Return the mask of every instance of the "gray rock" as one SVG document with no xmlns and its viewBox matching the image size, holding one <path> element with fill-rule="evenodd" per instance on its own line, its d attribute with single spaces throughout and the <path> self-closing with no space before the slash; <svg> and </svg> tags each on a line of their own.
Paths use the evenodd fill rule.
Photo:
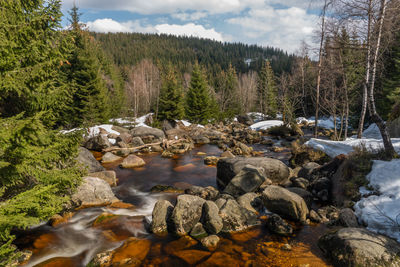
<svg viewBox="0 0 400 267">
<path fill-rule="evenodd" d="M 243 208 L 234 200 L 228 199 L 224 206 L 220 209 L 219 214 L 223 221 L 223 225 L 222 232 L 232 232 L 241 231 L 246 229 L 258 223 L 256 215 L 248 210 Z"/>
<path fill-rule="evenodd" d="M 247 165 L 251 165 L 258 168 L 263 168 L 262 176 L 271 180 L 275 183 L 279 183 L 286 180 L 290 174 L 289 168 L 285 164 L 279 160 L 270 158 L 258 157 L 260 158 L 252 158 L 234 157 L 236 158 L 219 159 L 217 166 L 217 182 L 218 186 L 224 189 L 235 176 Z"/>
<path fill-rule="evenodd" d="M 105 153 L 102 157 L 102 163 L 111 163 L 122 159 L 121 157 L 117 156 L 110 152 Z"/>
<path fill-rule="evenodd" d="M 264 205 L 269 211 L 276 213 L 286 218 L 297 221 L 305 222 L 307 217 L 309 213 L 308 207 L 303 198 L 296 194 L 291 192 L 288 190 L 279 186 L 272 185 L 263 190 L 262 197 Z"/>
<path fill-rule="evenodd" d="M 207 236 L 209 236 L 208 235 L 203 226 L 202 223 L 198 222 L 192 229 L 190 232 L 190 236 L 198 240 L 199 240 Z"/>
<path fill-rule="evenodd" d="M 195 135 L 197 136 L 192 136 L 192 139 L 195 144 L 208 144 L 210 143 L 210 139 L 208 137 L 201 135 Z"/>
<path fill-rule="evenodd" d="M 262 185 L 265 180 L 266 179 L 262 176 L 263 168 L 256 168 L 251 165 L 247 165 L 231 180 L 225 188 L 223 192 L 233 196 L 237 197 L 246 193 L 254 192 Z"/>
<path fill-rule="evenodd" d="M 220 156 L 220 157 L 227 158 L 233 158 L 236 156 L 229 151 L 227 151 L 223 152 Z"/>
<path fill-rule="evenodd" d="M 271 214 L 273 215 L 269 216 L 266 222 L 266 225 L 269 230 L 274 233 L 280 235 L 284 236 L 288 236 L 292 234 L 293 233 L 293 229 L 291 225 L 289 224 L 278 215 L 276 214 Z"/>
<path fill-rule="evenodd" d="M 299 177 L 301 178 L 297 178 L 291 179 L 293 187 L 296 187 L 301 188 L 305 190 L 307 190 L 308 187 L 310 183 L 309 182 L 307 179 L 303 178 Z"/>
<path fill-rule="evenodd" d="M 105 181 L 111 186 L 116 186 L 117 184 L 117 180 L 115 171 L 100 171 L 102 172 L 98 172 L 90 173 L 89 176 L 92 177 L 96 177 L 101 179 Z"/>
<path fill-rule="evenodd" d="M 88 169 L 88 172 L 96 172 L 103 171 L 106 169 L 105 168 L 101 166 L 101 165 L 95 158 L 91 152 L 87 149 L 83 147 L 79 147 L 78 152 L 79 150 L 79 154 L 76 160 L 77 160 L 77 162 L 83 166 L 83 167 Z"/>
<path fill-rule="evenodd" d="M 106 136 L 100 134 L 98 135 L 97 135 L 88 139 L 85 143 L 84 147 L 90 150 L 97 151 L 101 151 L 104 149 L 111 147 L 111 144 Z"/>
<path fill-rule="evenodd" d="M 159 129 L 147 127 L 145 127 L 139 126 L 141 127 L 136 127 L 131 130 L 130 129 L 130 133 L 133 137 L 152 136 L 153 136 L 157 138 L 158 139 L 164 139 L 165 137 L 165 135 L 163 131 Z"/>
<path fill-rule="evenodd" d="M 262 201 L 258 194 L 251 192 L 252 193 L 247 193 L 241 196 L 237 199 L 238 204 L 242 207 L 248 210 L 257 214 L 259 212 L 256 210 L 260 210 L 262 206 Z"/>
<path fill-rule="evenodd" d="M 188 234 L 195 224 L 199 222 L 201 217 L 202 211 L 202 207 L 205 201 L 205 200 L 199 197 L 185 194 L 186 195 L 178 195 L 177 202 L 172 214 L 171 219 L 173 228 L 175 233 L 181 236 Z"/>
<path fill-rule="evenodd" d="M 363 228 L 344 228 L 337 231 L 327 233 L 319 239 L 318 244 L 322 250 L 332 261 L 335 266 L 363 266 L 367 267 L 378 266 L 400 266 L 400 247 L 397 242 L 387 237 L 373 233 Z"/>
<path fill-rule="evenodd" d="M 323 218 L 315 211 L 313 210 L 311 210 L 309 214 L 309 217 L 311 221 L 318 223 L 324 222 Z"/>
<path fill-rule="evenodd" d="M 162 235 L 167 233 L 168 231 L 168 224 L 174 208 L 172 204 L 169 201 L 165 200 L 158 200 L 155 205 L 152 214 L 152 221 L 150 227 L 150 231 L 158 235 Z"/>
<path fill-rule="evenodd" d="M 301 188 L 295 187 L 294 187 L 285 188 L 291 192 L 296 194 L 302 197 L 306 203 L 308 208 L 310 209 L 312 204 L 313 199 L 313 195 L 308 191 Z"/>
<path fill-rule="evenodd" d="M 206 237 L 201 239 L 201 244 L 208 249 L 215 249 L 217 247 L 220 240 L 220 238 L 216 235 L 210 235 Z"/>
<path fill-rule="evenodd" d="M 131 143 L 132 139 L 132 137 L 129 133 L 125 132 L 121 133 L 116 139 L 116 142 L 119 143 L 119 142 L 123 142 L 127 144 Z"/>
<path fill-rule="evenodd" d="M 141 146 L 145 144 L 144 143 L 142 139 L 140 137 L 136 136 L 137 137 L 133 137 L 131 141 L 132 146 L 135 147 Z"/>
<path fill-rule="evenodd" d="M 309 180 L 311 179 L 311 175 L 314 170 L 320 167 L 320 165 L 314 162 L 309 162 L 302 167 L 298 173 L 298 176 L 301 177 L 305 178 L 305 179 Z"/>
<path fill-rule="evenodd" d="M 324 221 L 336 221 L 340 218 L 339 217 L 340 210 L 334 206 L 325 206 L 323 207 L 318 209 L 317 213 L 322 217 Z"/>
<path fill-rule="evenodd" d="M 125 157 L 129 155 L 131 151 L 130 150 L 129 148 L 124 148 L 120 149 L 114 152 L 115 153 L 119 156 Z"/>
<path fill-rule="evenodd" d="M 226 203 L 227 199 L 221 198 L 220 198 L 216 200 L 215 203 L 217 205 L 218 209 L 221 209 L 224 204 Z"/>
<path fill-rule="evenodd" d="M 111 189 L 110 185 L 105 181 L 99 178 L 93 177 L 84 177 L 83 182 L 78 188 L 76 192 L 72 195 L 71 200 L 73 205 L 77 207 L 82 207 L 103 206 L 108 205 L 115 202 L 119 201 L 115 196 Z"/>
<path fill-rule="evenodd" d="M 352 209 L 348 208 L 344 208 L 346 209 L 342 209 L 339 213 L 339 223 L 344 226 L 347 227 L 352 227 L 354 228 L 359 227 L 359 226 L 356 215 L 355 214 Z"/>
<path fill-rule="evenodd" d="M 248 126 L 252 126 L 250 125 L 254 124 L 254 121 L 249 115 L 245 114 L 246 115 L 241 115 L 237 116 L 237 118 L 238 122 L 239 122 Z"/>
<path fill-rule="evenodd" d="M 198 196 L 206 200 L 215 200 L 217 199 L 219 195 L 219 191 L 213 187 L 211 186 L 205 187 L 205 188 L 198 186 L 191 186 L 191 187 L 185 190 L 185 194 L 188 194 Z"/>
<path fill-rule="evenodd" d="M 207 232 L 211 234 L 217 234 L 222 230 L 223 226 L 222 218 L 220 217 L 219 213 L 219 209 L 217 205 L 214 202 L 210 201 L 206 201 L 203 206 L 202 215 L 202 221 Z"/>
<path fill-rule="evenodd" d="M 144 166 L 146 164 L 144 160 L 141 158 L 135 155 L 132 154 L 130 155 L 124 159 L 120 166 L 123 168 L 135 168 Z"/>
</svg>

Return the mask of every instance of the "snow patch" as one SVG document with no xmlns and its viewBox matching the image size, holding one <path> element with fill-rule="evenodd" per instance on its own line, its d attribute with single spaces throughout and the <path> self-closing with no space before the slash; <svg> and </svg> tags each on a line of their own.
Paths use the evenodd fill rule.
<svg viewBox="0 0 400 267">
<path fill-rule="evenodd" d="M 259 131 L 260 130 L 266 130 L 272 127 L 279 126 L 283 125 L 283 121 L 279 120 L 270 120 L 266 121 L 262 121 L 254 124 L 249 127 L 253 130 Z"/>
<path fill-rule="evenodd" d="M 364 198 L 354 205 L 356 215 L 362 223 L 366 224 L 368 229 L 375 232 L 389 236 L 396 239 L 400 242 L 400 159 L 396 159 L 389 162 L 385 161 L 374 160 L 372 170 L 366 177 L 373 188 L 379 192 L 379 195 L 375 195 Z"/>
<path fill-rule="evenodd" d="M 100 128 L 101 128 L 108 132 L 108 134 L 115 134 L 119 136 L 120 134 L 120 133 L 112 129 L 113 125 L 109 124 L 105 124 L 101 125 L 95 126 L 88 128 L 88 135 L 89 137 L 93 137 L 100 134 Z"/>
<path fill-rule="evenodd" d="M 364 139 L 349 138 L 344 141 L 336 141 L 317 139 L 313 138 L 304 144 L 310 147 L 314 148 L 314 149 L 322 151 L 332 158 L 337 156 L 341 154 L 348 154 L 354 151 L 354 147 L 360 147 L 361 145 L 365 146 L 367 150 L 373 152 L 381 149 L 384 147 L 382 139 L 374 139 L 362 138 Z M 392 138 L 392 143 L 397 153 L 400 153 L 400 138 Z"/>
</svg>

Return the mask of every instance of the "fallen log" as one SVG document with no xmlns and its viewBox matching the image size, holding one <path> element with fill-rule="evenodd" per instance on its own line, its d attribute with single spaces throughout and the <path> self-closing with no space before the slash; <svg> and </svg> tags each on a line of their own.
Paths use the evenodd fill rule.
<svg viewBox="0 0 400 267">
<path fill-rule="evenodd" d="M 129 149 L 129 150 L 131 153 L 144 148 L 149 147 L 160 145 L 163 149 L 167 150 L 169 146 L 174 144 L 183 142 L 184 141 L 188 142 L 188 140 L 186 139 L 171 140 L 163 139 L 163 141 L 161 142 L 146 144 L 140 146 L 134 147 L 122 148 L 112 147 L 104 149 L 103 150 L 104 153 L 109 152 L 117 151 L 125 149 Z"/>
</svg>

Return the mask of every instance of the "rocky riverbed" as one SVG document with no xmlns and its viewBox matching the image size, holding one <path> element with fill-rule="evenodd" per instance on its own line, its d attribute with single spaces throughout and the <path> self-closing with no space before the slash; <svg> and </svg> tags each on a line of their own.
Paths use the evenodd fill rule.
<svg viewBox="0 0 400 267">
<path fill-rule="evenodd" d="M 396 266 L 400 250 L 397 242 L 370 232 L 359 226 L 353 211 L 343 205 L 335 206 L 338 187 L 336 183 L 339 169 L 347 159 L 342 156 L 329 160 L 325 155 L 304 151 L 291 143 L 300 138 L 296 133 L 289 133 L 282 136 L 267 136 L 265 131 L 253 131 L 243 124 L 235 123 L 227 126 L 221 124 L 203 127 L 165 124 L 162 130 L 145 127 L 112 127 L 118 134 L 100 130 L 99 135 L 91 136 L 83 143 L 78 160 L 88 167 L 89 175 L 73 197 L 65 213 L 55 216 L 48 223 L 19 234 L 18 247 L 26 252 L 25 266 L 156 266 L 189 265 L 212 266 L 328 266 L 381 265 Z"/>
</svg>

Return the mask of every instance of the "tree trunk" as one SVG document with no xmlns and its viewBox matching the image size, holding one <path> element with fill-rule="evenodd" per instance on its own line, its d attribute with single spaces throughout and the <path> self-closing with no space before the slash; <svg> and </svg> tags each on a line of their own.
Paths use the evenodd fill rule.
<svg viewBox="0 0 400 267">
<path fill-rule="evenodd" d="M 319 109 L 320 89 L 321 80 L 322 64 L 322 54 L 323 46 L 325 35 L 325 20 L 326 10 L 328 6 L 328 2 L 329 1 L 325 0 L 322 17 L 321 34 L 320 46 L 319 51 L 318 75 L 317 78 L 316 99 L 316 101 L 315 120 L 314 137 L 317 138 L 318 134 L 318 127 Z"/>
<path fill-rule="evenodd" d="M 359 122 L 358 129 L 357 138 L 361 138 L 362 136 L 365 118 L 367 108 L 368 100 L 368 86 L 370 79 L 370 75 L 371 53 L 371 39 L 372 15 L 372 0 L 369 0 L 368 13 L 368 19 L 367 40 L 367 54 L 365 76 L 363 86 L 363 93 L 362 108 Z"/>
<path fill-rule="evenodd" d="M 369 107 L 372 119 L 377 125 L 379 129 L 382 136 L 383 141 L 386 155 L 392 159 L 396 153 L 393 146 L 385 123 L 382 119 L 377 112 L 375 104 L 374 93 L 375 82 L 378 57 L 381 44 L 383 24 L 384 22 L 386 11 L 387 0 L 381 0 L 381 3 L 379 23 L 378 27 L 379 27 L 374 56 L 373 62 L 371 83 L 368 97 L 369 101 Z"/>
</svg>

